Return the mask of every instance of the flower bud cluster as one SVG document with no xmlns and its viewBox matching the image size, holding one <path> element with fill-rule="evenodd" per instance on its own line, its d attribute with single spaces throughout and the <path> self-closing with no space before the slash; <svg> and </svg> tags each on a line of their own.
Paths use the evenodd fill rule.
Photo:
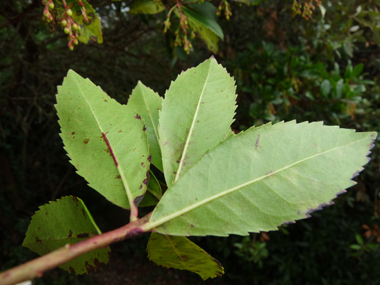
<svg viewBox="0 0 380 285">
<path fill-rule="evenodd" d="M 74 20 L 72 16 L 74 12 L 69 8 L 73 5 L 67 5 L 65 0 L 62 0 L 62 1 L 65 11 L 62 18 L 61 17 L 60 23 L 63 29 L 65 34 L 67 34 L 68 38 L 68 46 L 70 50 L 73 50 L 75 45 L 78 45 L 78 39 L 79 35 L 78 33 L 81 28 L 81 26 L 76 22 Z M 82 16 L 84 17 L 85 21 L 88 21 L 86 10 L 84 4 L 81 0 L 77 0 L 78 2 L 81 6 Z"/>
<path fill-rule="evenodd" d="M 183 31 L 178 28 L 178 29 L 175 33 L 176 37 L 174 42 L 174 46 L 182 46 L 183 44 L 184 50 L 188 55 L 190 53 L 190 49 L 193 47 L 191 43 L 187 37 L 187 35 L 183 33 Z M 195 34 L 192 30 L 191 34 L 191 38 L 195 37 Z"/>
<path fill-rule="evenodd" d="M 164 33 L 166 33 L 170 27 L 171 25 L 170 21 L 171 13 L 176 10 L 178 10 L 180 20 L 179 25 L 176 31 L 175 32 L 176 37 L 174 41 L 174 46 L 184 46 L 184 49 L 187 54 L 189 54 L 192 47 L 191 43 L 187 37 L 189 26 L 189 24 L 186 15 L 182 13 L 181 6 L 181 5 L 178 1 L 178 4 L 170 9 L 167 15 L 167 19 L 164 22 Z M 191 38 L 195 38 L 195 34 L 194 31 L 191 31 Z"/>
<path fill-rule="evenodd" d="M 85 7 L 85 5 L 81 0 L 77 0 L 77 1 L 81 7 L 81 12 L 85 22 L 88 22 L 89 20 L 87 16 L 87 11 Z"/>
<path fill-rule="evenodd" d="M 67 34 L 68 40 L 68 46 L 70 50 L 73 50 L 75 45 L 78 45 L 78 39 L 79 35 L 78 33 L 81 27 L 78 23 L 74 21 L 73 17 L 73 12 L 71 8 L 74 4 L 67 5 L 66 0 L 62 0 L 62 5 L 64 9 L 63 16 L 59 19 L 57 18 L 57 14 L 61 14 L 60 10 L 53 13 L 54 5 L 53 0 L 42 0 L 42 4 L 44 5 L 43 20 L 50 24 L 52 27 L 52 31 L 54 31 L 54 24 L 57 23 L 62 26 L 64 33 Z M 88 22 L 89 20 L 87 16 L 87 11 L 84 3 L 80 0 L 76 0 L 81 7 L 81 11 L 84 21 Z M 56 22 L 52 21 L 55 19 L 52 17 L 56 17 Z"/>
<path fill-rule="evenodd" d="M 301 3 L 302 0 L 295 0 L 292 7 L 293 13 L 295 15 L 300 14 L 306 20 L 311 19 L 313 11 L 315 10 L 315 5 L 314 7 L 313 2 L 315 2 L 315 3 L 318 8 L 321 4 L 321 0 L 303 0 L 304 1 L 303 5 Z M 303 10 L 302 11 L 302 6 L 303 6 Z"/>
<path fill-rule="evenodd" d="M 82 28 L 73 20 L 72 15 L 72 10 L 69 8 L 67 8 L 64 15 L 61 20 L 60 23 L 64 30 L 65 34 L 67 34 L 69 43 L 68 44 L 69 49 L 72 50 L 74 49 L 74 45 L 78 45 L 78 31 Z"/>
<path fill-rule="evenodd" d="M 224 14 L 227 20 L 229 20 L 232 15 L 231 7 L 227 0 L 222 0 L 218 7 L 216 14 L 218 16 L 220 16 L 221 13 L 224 9 Z"/>
<path fill-rule="evenodd" d="M 45 7 L 44 6 L 43 16 L 43 20 L 49 23 L 53 21 L 53 17 L 51 13 L 51 12 L 54 8 L 54 5 L 53 0 L 43 0 L 42 3 Z"/>
</svg>

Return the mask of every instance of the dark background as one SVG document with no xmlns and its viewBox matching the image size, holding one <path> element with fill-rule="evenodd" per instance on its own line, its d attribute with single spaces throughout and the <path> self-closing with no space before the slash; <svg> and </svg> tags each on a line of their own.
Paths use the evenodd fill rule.
<svg viewBox="0 0 380 285">
<path fill-rule="evenodd" d="M 128 213 L 111 204 L 87 186 L 85 181 L 76 174 L 62 147 L 54 104 L 56 91 L 69 69 L 89 78 L 119 102 L 126 103 L 129 95 L 139 80 L 163 96 L 170 83 L 181 71 L 200 63 L 212 55 L 200 39 L 193 40 L 194 51 L 187 55 L 179 48 L 174 49 L 168 45 L 170 34 L 162 34 L 164 15 L 131 15 L 124 11 L 133 1 L 112 2 L 105 0 L 90 0 L 103 21 L 104 44 L 100 45 L 78 45 L 73 52 L 68 49 L 66 37 L 58 26 L 53 34 L 41 19 L 43 8 L 39 0 L 9 0 L 0 2 L 0 271 L 4 270 L 36 257 L 34 253 L 21 246 L 31 217 L 39 206 L 66 195 L 74 195 L 83 199 L 103 233 L 128 223 Z M 214 57 L 235 77 L 237 88 L 239 106 L 233 128 L 238 131 L 270 121 L 277 122 L 282 120 L 319 121 L 361 131 L 380 131 L 380 90 L 377 84 L 380 73 L 380 52 L 376 30 L 372 25 L 380 15 L 378 1 L 322 1 L 327 13 L 323 16 L 318 8 L 309 21 L 299 16 L 292 17 L 292 1 L 266 0 L 258 6 L 248 6 L 231 3 L 233 15 L 230 21 L 219 17 L 225 38 Z M 145 235 L 113 245 L 110 263 L 89 276 L 73 276 L 58 268 L 47 273 L 35 284 L 302 284 L 380 284 L 379 215 L 378 205 L 380 188 L 379 147 L 374 147 L 370 162 L 363 173 L 355 179 L 358 184 L 336 199 L 335 205 L 314 213 L 312 218 L 283 227 L 277 232 L 220 238 L 191 238 L 224 265 L 225 276 L 204 282 L 195 274 L 156 266 L 146 258 L 145 247 L 148 239 Z M 355 15 L 359 6 L 368 13 Z"/>
</svg>

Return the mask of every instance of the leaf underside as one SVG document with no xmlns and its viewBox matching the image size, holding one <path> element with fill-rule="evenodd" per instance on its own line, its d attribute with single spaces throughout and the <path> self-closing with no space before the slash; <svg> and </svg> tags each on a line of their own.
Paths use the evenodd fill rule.
<svg viewBox="0 0 380 285">
<path fill-rule="evenodd" d="M 58 91 L 56 108 L 61 128 L 61 137 L 63 141 L 71 163 L 76 167 L 77 173 L 83 177 L 89 182 L 89 186 L 93 188 L 113 203 L 128 210 L 132 204 L 141 200 L 146 190 L 149 176 L 150 159 L 145 128 L 141 119 L 135 111 L 118 103 L 88 79 L 84 79 L 70 69 L 62 85 L 58 87 Z"/>
<path fill-rule="evenodd" d="M 286 123 L 282 122 L 274 125 L 269 124 L 256 128 L 252 128 L 235 136 L 231 136 L 211 151 L 207 153 L 174 184 L 167 191 L 156 207 L 146 228 L 153 229 L 159 233 L 183 236 L 195 235 L 202 236 L 207 235 L 226 236 L 230 234 L 245 235 L 249 232 L 254 232 L 275 230 L 282 224 L 309 217 L 310 213 L 332 203 L 331 200 L 347 188 L 355 184 L 351 179 L 359 174 L 363 166 L 371 159 L 367 157 L 376 137 L 376 133 L 357 133 L 353 130 L 344 129 L 334 126 L 323 126 L 323 122 L 297 124 L 293 121 Z"/>
<path fill-rule="evenodd" d="M 159 144 L 158 133 L 158 125 L 159 111 L 161 108 L 162 102 L 162 98 L 155 92 L 151 89 L 147 87 L 139 81 L 136 87 L 133 91 L 128 101 L 128 107 L 133 110 L 135 110 L 141 117 L 144 120 L 147 131 L 148 137 L 149 150 L 152 157 L 152 163 L 161 171 L 163 171 L 161 153 Z"/>
<path fill-rule="evenodd" d="M 223 275 L 224 269 L 220 263 L 201 248 L 185 237 L 163 235 L 153 232 L 152 231 L 147 247 L 148 255 L 149 259 L 157 264 L 165 267 L 191 271 L 201 276 L 203 280 L 210 278 L 214 278 Z"/>
<path fill-rule="evenodd" d="M 44 255 L 64 246 L 67 244 L 73 244 L 87 239 L 101 233 L 82 200 L 76 197 L 68 196 L 40 207 L 40 209 L 33 216 L 27 232 L 23 245 L 40 255 Z M 95 269 L 102 263 L 107 264 L 109 259 L 110 247 L 94 250 L 78 257 L 60 266 L 63 269 L 71 273 L 83 274 Z"/>
<path fill-rule="evenodd" d="M 150 172 L 150 177 L 147 190 L 145 195 L 142 201 L 140 202 L 139 207 L 143 207 L 156 205 L 161 198 L 162 196 L 162 190 L 160 185 L 159 182 L 151 170 Z"/>
<path fill-rule="evenodd" d="M 213 148 L 230 133 L 230 126 L 233 121 L 233 117 L 236 109 L 235 100 L 236 99 L 234 81 L 223 67 L 217 63 L 215 59 L 212 58 L 202 63 L 198 66 L 180 74 L 176 80 L 172 82 L 169 89 L 166 93 L 159 116 L 159 137 L 165 178 L 168 186 L 179 179 L 194 162 L 201 158 L 206 151 Z"/>
</svg>

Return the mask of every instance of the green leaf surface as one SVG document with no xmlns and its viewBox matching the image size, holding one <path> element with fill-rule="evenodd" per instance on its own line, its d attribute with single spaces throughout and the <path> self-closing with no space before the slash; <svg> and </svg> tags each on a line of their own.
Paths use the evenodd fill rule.
<svg viewBox="0 0 380 285">
<path fill-rule="evenodd" d="M 162 196 L 162 190 L 159 182 L 151 170 L 150 172 L 150 177 L 148 187 L 145 195 L 143 199 L 139 205 L 139 207 L 144 207 L 149 206 L 156 205 L 161 198 Z"/>
<path fill-rule="evenodd" d="M 131 4 L 129 12 L 135 14 L 141 13 L 144 14 L 154 14 L 162 12 L 165 8 L 161 1 L 145 0 L 136 0 Z"/>
<path fill-rule="evenodd" d="M 157 264 L 165 267 L 191 271 L 201 276 L 203 280 L 220 276 L 224 274 L 224 270 L 220 262 L 211 256 L 201 248 L 185 237 L 163 235 L 153 232 L 152 231 L 147 247 L 148 255 L 149 259 Z"/>
<path fill-rule="evenodd" d="M 144 226 L 144 230 L 154 229 L 159 233 L 184 236 L 193 235 L 208 235 L 225 236 L 229 234 L 245 235 L 249 232 L 254 232 L 275 230 L 282 224 L 309 217 L 310 213 L 330 204 L 332 199 L 349 187 L 355 184 L 351 179 L 359 174 L 363 166 L 371 159 L 367 157 L 376 137 L 376 133 L 357 133 L 353 130 L 344 129 L 334 126 L 323 126 L 323 122 L 297 124 L 293 121 L 286 123 L 282 122 L 274 125 L 267 124 L 230 137 L 214 149 L 207 153 L 174 184 L 170 187 L 157 205 L 148 224 Z"/>
<path fill-rule="evenodd" d="M 180 74 L 177 79 L 173 82 L 166 94 L 165 99 L 162 104 L 162 111 L 160 112 L 159 127 L 159 134 L 165 178 L 168 185 L 175 181 L 194 163 L 208 150 L 213 148 L 231 132 L 230 126 L 233 121 L 234 112 L 236 107 L 235 102 L 236 97 L 235 92 L 234 80 L 221 65 L 218 65 L 215 59 L 211 58 L 198 66 Z"/>
<path fill-rule="evenodd" d="M 234 0 L 232 1 L 237 2 L 249 5 L 257 5 L 264 1 L 265 0 Z"/>
<path fill-rule="evenodd" d="M 95 85 L 88 79 L 84 79 L 73 71 L 70 70 L 62 85 L 58 87 L 57 103 L 56 107 L 63 141 L 71 163 L 76 167 L 77 173 L 83 177 L 89 182 L 89 186 L 93 188 L 113 203 L 121 207 L 129 209 L 131 205 L 137 205 L 141 200 L 147 188 L 150 163 L 146 132 L 140 116 L 133 110 L 124 105 L 118 103 L 107 95 L 103 90 Z"/>
<path fill-rule="evenodd" d="M 215 53 L 218 51 L 218 37 L 223 40 L 224 36 L 221 28 L 217 22 L 206 14 L 202 14 L 200 9 L 197 10 L 183 6 L 182 7 L 182 12 L 187 16 L 189 24 L 200 36 L 207 44 L 209 50 Z M 209 3 L 202 3 L 205 4 L 211 4 Z M 202 4 L 197 4 L 200 5 Z"/>
<path fill-rule="evenodd" d="M 81 10 L 82 6 L 76 1 L 66 1 L 68 5 L 72 4 L 71 9 L 73 13 L 72 18 L 81 28 L 78 33 L 79 35 L 78 40 L 83 43 L 88 44 L 92 43 L 96 43 L 100 44 L 103 43 L 103 40 L 100 20 L 95 10 L 86 0 L 82 0 L 83 3 L 86 10 L 86 13 L 89 20 L 88 22 L 84 21 Z M 63 5 L 61 0 L 55 0 L 56 6 L 55 10 L 57 11 L 57 19 L 61 19 L 65 12 Z"/>
<path fill-rule="evenodd" d="M 161 171 L 163 171 L 162 161 L 158 135 L 158 125 L 159 111 L 161 108 L 162 102 L 162 98 L 155 92 L 151 89 L 147 87 L 139 81 L 136 87 L 133 91 L 128 101 L 128 107 L 137 112 L 145 122 L 146 129 L 147 129 L 149 149 L 150 153 L 152 157 L 152 163 Z"/>
<path fill-rule="evenodd" d="M 44 255 L 49 253 L 68 244 L 74 244 L 97 235 L 101 233 L 85 205 L 81 199 L 73 196 L 67 196 L 40 207 L 33 216 L 27 232 L 23 245 L 40 255 Z M 83 274 L 95 269 L 102 263 L 107 264 L 109 259 L 110 247 L 94 250 L 78 257 L 60 266 L 63 269 L 71 273 L 79 274 Z"/>
</svg>

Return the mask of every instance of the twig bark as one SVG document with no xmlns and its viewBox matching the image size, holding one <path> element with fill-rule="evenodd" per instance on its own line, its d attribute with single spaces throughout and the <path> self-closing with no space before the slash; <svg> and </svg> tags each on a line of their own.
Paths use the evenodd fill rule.
<svg viewBox="0 0 380 285">
<path fill-rule="evenodd" d="M 0 284 L 5 285 L 10 285 L 33 279 L 38 277 L 42 277 L 44 272 L 54 268 L 67 262 L 83 254 L 96 249 L 103 248 L 113 243 L 134 237 L 144 232 L 140 227 L 149 220 L 151 213 L 144 217 L 112 231 L 96 236 L 72 245 L 68 244 L 50 253 L 23 264 L 0 273 Z"/>
</svg>

